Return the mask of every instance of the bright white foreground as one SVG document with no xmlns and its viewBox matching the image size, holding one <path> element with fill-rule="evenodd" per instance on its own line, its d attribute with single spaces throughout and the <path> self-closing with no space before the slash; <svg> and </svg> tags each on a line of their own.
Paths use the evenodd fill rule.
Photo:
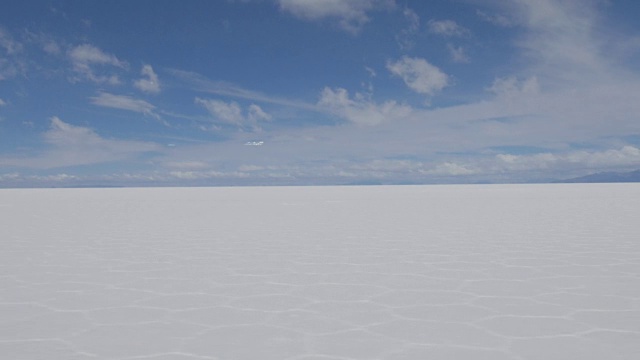
<svg viewBox="0 0 640 360">
<path fill-rule="evenodd" d="M 0 190 L 0 359 L 244 359 L 248 360 L 429 359 L 640 359 L 640 184 L 604 185 L 414 186 L 402 187 L 318 187 L 19 190 Z"/>
</svg>

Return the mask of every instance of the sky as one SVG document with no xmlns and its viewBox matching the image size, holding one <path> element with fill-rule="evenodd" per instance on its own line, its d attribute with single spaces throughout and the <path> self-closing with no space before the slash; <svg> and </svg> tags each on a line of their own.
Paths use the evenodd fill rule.
<svg viewBox="0 0 640 360">
<path fill-rule="evenodd" d="M 0 187 L 270 185 L 483 183 L 541 182 L 605 171 L 628 171 L 640 168 L 640 4 L 634 0 L 309 0 L 179 1 L 151 0 L 125 1 L 22 1 L 4 3 L 0 12 Z"/>
</svg>

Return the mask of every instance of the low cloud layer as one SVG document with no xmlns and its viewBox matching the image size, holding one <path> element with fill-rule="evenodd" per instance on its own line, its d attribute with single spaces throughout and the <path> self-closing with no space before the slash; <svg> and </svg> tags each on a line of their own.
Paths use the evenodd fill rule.
<svg viewBox="0 0 640 360">
<path fill-rule="evenodd" d="M 40 154 L 27 157 L 0 157 L 0 166 L 21 167 L 40 169 L 50 169 L 132 160 L 140 155 L 160 150 L 159 146 L 149 142 L 107 139 L 100 136 L 94 131 L 88 128 L 69 124 L 57 117 L 51 117 L 50 122 L 50 128 L 42 136 L 49 148 Z"/>
</svg>

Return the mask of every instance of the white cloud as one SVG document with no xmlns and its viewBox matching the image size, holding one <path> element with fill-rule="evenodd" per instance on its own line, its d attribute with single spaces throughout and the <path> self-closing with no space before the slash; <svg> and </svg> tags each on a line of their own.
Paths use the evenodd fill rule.
<svg viewBox="0 0 640 360">
<path fill-rule="evenodd" d="M 0 181 L 13 181 L 21 179 L 21 174 L 16 172 L 12 172 L 12 173 L 1 174 L 0 177 Z"/>
<path fill-rule="evenodd" d="M 555 154 L 553 153 L 542 153 L 530 155 L 523 155 L 501 154 L 496 155 L 496 166 L 502 170 L 547 170 L 585 168 L 595 169 L 625 167 L 635 167 L 640 166 L 640 148 L 628 145 L 618 149 L 611 149 L 599 151 L 573 151 L 566 153 Z"/>
<path fill-rule="evenodd" d="M 442 36 L 451 37 L 464 37 L 470 34 L 469 30 L 459 25 L 453 20 L 430 20 L 428 23 L 428 28 L 431 33 L 437 34 Z"/>
<path fill-rule="evenodd" d="M 414 91 L 421 94 L 432 95 L 441 90 L 449 84 L 448 76 L 437 67 L 433 65 L 421 58 L 414 58 L 405 56 L 396 62 L 389 62 L 387 65 L 388 70 L 393 74 L 403 79 L 406 85 Z"/>
<path fill-rule="evenodd" d="M 563 89 L 599 85 L 608 82 L 626 80 L 630 75 L 623 64 L 630 47 L 637 53 L 637 42 L 629 41 L 631 37 L 627 34 L 616 32 L 616 26 L 605 21 L 602 7 L 605 2 L 597 1 L 563 1 L 541 0 L 523 0 L 513 4 L 497 3 L 499 8 L 508 13 L 522 29 L 515 44 L 521 49 L 522 62 L 528 67 L 524 69 L 528 74 L 535 74 L 543 85 L 554 88 Z"/>
<path fill-rule="evenodd" d="M 340 88 L 333 89 L 325 87 L 322 92 L 317 105 L 342 118 L 359 125 L 377 125 L 381 123 L 397 120 L 405 118 L 410 114 L 412 110 L 409 106 L 399 104 L 394 101 L 387 101 L 381 104 L 376 103 L 366 99 L 362 94 L 357 93 L 354 99 L 350 98 L 347 90 Z"/>
<path fill-rule="evenodd" d="M 451 44 L 447 44 L 447 48 L 450 54 L 452 61 L 456 63 L 469 63 L 470 59 L 465 50 L 462 46 L 457 46 L 457 47 Z"/>
<path fill-rule="evenodd" d="M 23 50 L 22 44 L 14 40 L 12 36 L 6 31 L 0 27 L 0 48 L 4 49 L 4 52 L 8 55 L 15 55 Z"/>
<path fill-rule="evenodd" d="M 514 21 L 510 19 L 506 16 L 501 14 L 494 13 L 490 14 L 480 10 L 477 10 L 476 14 L 483 20 L 497 26 L 502 27 L 510 27 L 514 26 Z"/>
<path fill-rule="evenodd" d="M 50 148 L 41 154 L 29 157 L 11 158 L 0 158 L 0 165 L 7 166 L 47 169 L 63 167 L 85 165 L 124 160 L 132 160 L 141 154 L 160 150 L 159 146 L 153 143 L 137 141 L 116 140 L 106 139 L 100 136 L 91 129 L 72 125 L 63 121 L 57 117 L 52 117 L 50 129 L 44 133 L 44 141 Z"/>
<path fill-rule="evenodd" d="M 145 77 L 135 81 L 134 86 L 140 90 L 147 93 L 159 93 L 161 86 L 157 75 L 153 70 L 152 66 L 148 65 L 144 65 L 142 69 L 141 74 Z"/>
<path fill-rule="evenodd" d="M 43 44 L 42 45 L 42 49 L 48 54 L 53 55 L 57 55 L 61 53 L 62 52 L 61 48 L 59 44 L 53 40 L 50 40 Z"/>
<path fill-rule="evenodd" d="M 96 67 L 99 66 L 102 68 L 109 67 L 114 67 L 124 69 L 128 67 L 127 63 L 118 59 L 115 55 L 105 53 L 101 49 L 89 44 L 83 44 L 73 48 L 67 53 L 72 63 L 74 71 L 82 78 L 100 84 L 106 83 L 112 85 L 120 84 L 121 82 L 118 76 L 114 74 L 99 74 Z M 72 80 L 78 80 L 76 77 Z"/>
<path fill-rule="evenodd" d="M 206 99 L 196 98 L 195 103 L 206 108 L 210 114 L 214 116 L 217 121 L 242 127 L 245 126 L 250 126 L 258 130 L 258 121 L 271 120 L 271 115 L 267 114 L 261 107 L 255 104 L 251 104 L 248 108 L 245 116 L 242 109 L 238 103 L 233 101 L 227 102 L 215 99 Z"/>
<path fill-rule="evenodd" d="M 365 67 L 365 71 L 368 73 L 369 77 L 373 78 L 377 77 L 377 73 L 373 68 L 366 66 Z"/>
<path fill-rule="evenodd" d="M 211 170 L 207 171 L 171 171 L 170 175 L 176 178 L 183 180 L 213 179 L 228 179 L 235 180 L 244 178 L 248 178 L 251 174 L 245 172 L 237 171 L 222 171 Z"/>
<path fill-rule="evenodd" d="M 19 61 L 14 61 L 0 58 L 0 81 L 12 78 L 24 72 L 25 68 L 25 64 Z"/>
<path fill-rule="evenodd" d="M 109 65 L 125 68 L 126 64 L 118 59 L 115 55 L 105 53 L 97 47 L 88 44 L 84 44 L 75 47 L 69 51 L 69 56 L 74 63 L 90 64 Z"/>
<path fill-rule="evenodd" d="M 453 161 L 433 162 L 417 160 L 383 159 L 376 159 L 371 161 L 359 162 L 355 162 L 347 165 L 346 169 L 352 176 L 367 177 L 372 177 L 380 179 L 388 179 L 392 181 L 398 181 L 398 174 L 402 174 L 405 180 L 409 179 L 420 182 L 426 180 L 426 176 L 447 177 L 467 176 L 477 174 L 479 170 L 470 165 L 459 163 Z"/>
<path fill-rule="evenodd" d="M 0 26 L 0 81 L 14 77 L 25 72 L 27 67 L 26 63 L 20 56 L 23 50 L 23 45 L 13 39 L 11 35 Z"/>
<path fill-rule="evenodd" d="M 541 1 L 537 2 L 525 1 L 524 4 L 527 17 L 526 24 L 530 30 L 528 37 L 521 45 L 529 51 L 529 55 L 540 62 L 548 62 L 543 66 L 559 66 L 563 74 L 556 74 L 563 77 L 569 76 L 577 71 L 582 75 L 585 70 L 601 70 L 603 66 L 603 60 L 597 50 L 591 32 L 594 28 L 595 14 L 591 14 L 585 9 L 580 12 L 577 6 L 563 5 L 548 1 Z M 573 71 L 569 66 L 574 67 Z"/>
<path fill-rule="evenodd" d="M 8 105 L 7 104 L 4 100 L 0 98 L 0 107 L 4 106 Z"/>
<path fill-rule="evenodd" d="M 416 12 L 409 8 L 406 8 L 403 10 L 403 14 L 408 22 L 408 26 L 407 31 L 411 32 L 409 33 L 414 33 L 419 30 L 420 24 L 420 18 L 419 16 Z"/>
<path fill-rule="evenodd" d="M 26 30 L 25 36 L 27 43 L 35 44 L 43 51 L 49 55 L 56 56 L 62 54 L 62 45 L 51 35 L 43 33 L 37 33 Z"/>
<path fill-rule="evenodd" d="M 380 178 L 384 177 L 393 179 L 396 174 L 402 173 L 409 177 L 417 175 L 418 178 L 425 175 L 430 176 L 463 176 L 476 174 L 478 170 L 473 168 L 469 165 L 448 161 L 433 164 L 425 161 L 388 159 L 382 160 L 377 159 L 372 161 L 361 164 L 350 165 L 349 170 L 357 172 L 363 170 L 373 171 L 368 175 L 376 174 Z"/>
<path fill-rule="evenodd" d="M 279 5 L 281 10 L 286 11 L 299 18 L 311 20 L 317 20 L 325 18 L 334 18 L 338 20 L 341 28 L 353 34 L 358 33 L 365 24 L 370 21 L 368 12 L 379 9 L 389 9 L 396 5 L 394 0 L 325 0 L 321 1 L 311 0 L 278 0 Z"/>
<path fill-rule="evenodd" d="M 247 117 L 249 121 L 255 122 L 263 120 L 271 120 L 272 116 L 263 111 L 259 106 L 255 104 L 251 104 L 249 107 Z"/>
<path fill-rule="evenodd" d="M 79 180 L 80 177 L 73 175 L 63 173 L 48 175 L 26 175 L 18 173 L 10 173 L 8 174 L 0 175 L 0 182 L 4 182 L 13 186 L 30 186 L 34 184 L 42 184 L 59 183 L 69 183 L 70 181 Z"/>
<path fill-rule="evenodd" d="M 102 142 L 102 139 L 94 132 L 88 128 L 75 126 L 66 123 L 57 117 L 52 117 L 50 130 L 44 134 L 46 142 L 54 145 L 73 148 L 77 148 Z"/>
<path fill-rule="evenodd" d="M 495 79 L 492 86 L 486 89 L 501 98 L 514 98 L 522 95 L 527 96 L 537 95 L 540 91 L 538 81 L 536 77 L 531 77 L 523 81 L 519 80 L 515 77 L 511 76 L 506 78 L 499 78 Z"/>
<path fill-rule="evenodd" d="M 301 101 L 278 97 L 247 89 L 231 83 L 219 81 L 213 81 L 197 73 L 181 70 L 173 69 L 169 69 L 168 72 L 179 80 L 184 82 L 194 90 L 207 93 L 218 95 L 278 105 L 294 108 L 308 110 L 317 110 L 314 105 Z"/>
<path fill-rule="evenodd" d="M 420 27 L 420 17 L 416 12 L 409 8 L 406 8 L 403 10 L 403 14 L 407 22 L 407 27 L 400 32 L 396 37 L 400 49 L 404 50 L 408 50 L 412 48 L 415 44 L 413 37 L 418 31 Z"/>
<path fill-rule="evenodd" d="M 413 160 L 381 159 L 347 164 L 343 166 L 344 169 L 361 177 L 368 177 L 396 179 L 400 173 L 406 179 L 429 179 L 446 177 L 450 179 L 457 178 L 488 179 L 500 180 L 504 174 L 509 174 L 507 178 L 513 181 L 530 179 L 570 177 L 576 175 L 604 170 L 615 171 L 621 171 L 636 169 L 640 166 L 640 148 L 628 145 L 621 148 L 613 149 L 586 151 L 573 151 L 553 153 L 540 153 L 528 155 L 516 155 L 503 153 L 490 157 L 478 157 L 472 161 L 468 159 L 460 158 L 456 160 L 435 161 Z"/>
<path fill-rule="evenodd" d="M 438 164 L 432 169 L 425 171 L 425 174 L 436 175 L 448 175 L 452 176 L 469 175 L 476 174 L 477 170 L 474 169 L 467 165 L 463 165 L 453 162 L 443 162 L 445 163 Z"/>
<path fill-rule="evenodd" d="M 434 163 L 426 161 L 388 159 L 380 160 L 376 159 L 362 164 L 354 164 L 348 167 L 349 171 L 357 176 L 364 176 L 385 179 L 392 182 L 398 182 L 398 174 L 403 174 L 404 180 L 419 182 L 431 179 L 434 177 L 453 177 L 473 175 L 478 171 L 469 166 L 449 161 Z"/>
<path fill-rule="evenodd" d="M 95 105 L 131 111 L 141 113 L 159 119 L 159 115 L 154 112 L 155 106 L 145 101 L 122 95 L 116 95 L 104 92 L 102 92 L 97 96 L 91 98 L 91 102 Z"/>
<path fill-rule="evenodd" d="M 209 112 L 212 115 L 218 120 L 229 124 L 240 125 L 244 122 L 244 117 L 242 114 L 242 110 L 237 102 L 231 102 L 227 103 L 221 100 L 196 98 L 195 103 L 204 106 Z"/>
</svg>

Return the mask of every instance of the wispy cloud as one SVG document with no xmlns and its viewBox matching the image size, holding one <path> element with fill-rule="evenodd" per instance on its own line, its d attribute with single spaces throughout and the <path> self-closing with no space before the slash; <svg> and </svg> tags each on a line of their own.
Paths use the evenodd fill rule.
<svg viewBox="0 0 640 360">
<path fill-rule="evenodd" d="M 43 134 L 44 141 L 50 147 L 38 155 L 17 157 L 0 157 L 0 165 L 13 167 L 47 169 L 94 164 L 116 161 L 135 160 L 139 155 L 160 150 L 158 145 L 148 142 L 105 139 L 89 128 L 72 125 L 63 121 L 57 117 L 52 117 L 49 130 Z"/>
<path fill-rule="evenodd" d="M 376 103 L 368 99 L 361 94 L 357 93 L 354 98 L 350 98 L 348 91 L 342 88 L 332 89 L 326 86 L 322 92 L 318 102 L 318 106 L 333 114 L 358 125 L 377 125 L 381 123 L 406 118 L 412 111 L 409 106 L 400 104 L 392 100 L 386 101 L 381 104 Z"/>
<path fill-rule="evenodd" d="M 456 63 L 469 63 L 470 59 L 465 49 L 461 46 L 454 46 L 453 44 L 449 44 L 448 43 L 447 48 L 450 54 L 452 61 Z"/>
<path fill-rule="evenodd" d="M 221 81 L 213 81 L 197 73 L 186 71 L 173 69 L 169 69 L 167 72 L 185 83 L 196 91 L 218 95 L 272 104 L 306 110 L 318 111 L 317 107 L 313 104 L 298 100 L 285 98 L 272 95 L 265 94 L 257 91 L 246 89 L 235 84 Z"/>
<path fill-rule="evenodd" d="M 470 35 L 470 31 L 464 27 L 458 24 L 452 20 L 430 20 L 428 23 L 428 30 L 432 33 L 443 36 L 448 37 L 464 37 Z"/>
<path fill-rule="evenodd" d="M 120 95 L 116 95 L 104 92 L 100 92 L 98 96 L 90 97 L 91 101 L 94 105 L 119 109 L 136 112 L 159 119 L 160 117 L 155 111 L 155 106 L 143 100 L 133 98 L 128 96 Z"/>
<path fill-rule="evenodd" d="M 125 62 L 121 61 L 114 55 L 105 53 L 101 49 L 89 44 L 83 44 L 70 49 L 69 56 L 74 63 L 90 65 L 91 64 L 106 65 L 110 65 L 123 68 L 127 66 Z"/>
<path fill-rule="evenodd" d="M 61 53 L 62 52 L 62 48 L 61 47 L 58 43 L 53 40 L 46 41 L 48 42 L 42 44 L 42 49 L 48 54 L 53 55 L 57 55 Z"/>
<path fill-rule="evenodd" d="M 399 60 L 387 63 L 387 68 L 392 74 L 401 78 L 409 88 L 418 93 L 428 95 L 432 95 L 441 90 L 449 84 L 448 76 L 437 67 L 431 64 L 424 59 L 404 56 Z"/>
<path fill-rule="evenodd" d="M 67 54 L 72 64 L 74 72 L 82 79 L 101 84 L 105 84 L 116 85 L 121 83 L 120 78 L 115 74 L 111 74 L 109 71 L 105 72 L 95 67 L 107 68 L 112 67 L 123 69 L 128 67 L 127 63 L 118 59 L 115 55 L 109 54 L 94 46 L 89 44 L 84 44 L 71 48 Z M 77 77 L 72 80 L 78 80 Z"/>
<path fill-rule="evenodd" d="M 15 55 L 23 50 L 22 44 L 14 40 L 12 36 L 5 30 L 0 26 L 0 48 L 3 49 L 6 54 L 11 55 Z"/>
<path fill-rule="evenodd" d="M 149 93 L 159 93 L 161 89 L 161 85 L 159 79 L 157 75 L 154 71 L 151 65 L 144 65 L 141 72 L 144 78 L 134 81 L 134 87 L 144 92 Z"/>
<path fill-rule="evenodd" d="M 54 36 L 50 34 L 39 32 L 33 32 L 27 30 L 24 36 L 28 44 L 35 44 L 38 48 L 46 53 L 46 54 L 57 57 L 63 53 L 63 42 Z"/>
<path fill-rule="evenodd" d="M 238 103 L 234 102 L 229 102 L 229 103 L 219 100 L 212 99 L 206 100 L 207 99 L 196 98 L 194 103 L 204 106 L 209 112 L 212 115 L 216 118 L 216 120 L 231 124 L 240 125 L 244 122 L 244 116 L 242 115 L 242 111 Z"/>
<path fill-rule="evenodd" d="M 487 22 L 500 27 L 513 27 L 515 24 L 515 20 L 511 19 L 505 15 L 498 13 L 488 13 L 484 11 L 477 10 L 476 15 L 481 19 Z"/>
<path fill-rule="evenodd" d="M 546 0 L 540 1 L 526 0 L 510 6 L 502 5 L 498 8 L 510 14 L 512 18 L 517 19 L 517 25 L 523 29 L 515 44 L 522 50 L 522 60 L 527 62 L 527 71 L 538 76 L 539 80 L 546 86 L 556 88 L 568 88 L 590 86 L 615 81 L 627 78 L 622 62 L 626 51 L 623 44 L 628 44 L 629 35 L 618 34 L 607 24 L 603 22 L 600 13 L 602 2 L 594 1 L 575 2 L 571 1 L 554 1 Z"/>
<path fill-rule="evenodd" d="M 265 120 L 271 120 L 272 116 L 264 111 L 261 107 L 255 104 L 251 104 L 248 109 L 248 112 L 247 117 L 251 122 L 255 122 Z"/>
<path fill-rule="evenodd" d="M 278 0 L 278 4 L 282 10 L 290 13 L 299 18 L 311 20 L 317 20 L 327 18 L 336 19 L 340 27 L 344 30 L 352 34 L 356 34 L 360 32 L 363 26 L 370 21 L 369 12 L 376 10 L 393 8 L 395 5 L 395 0 L 360 0 L 354 1 L 332 0 L 317 1 L 301 0 Z"/>
<path fill-rule="evenodd" d="M 520 80 L 513 76 L 503 78 L 496 78 L 491 86 L 486 89 L 501 98 L 511 99 L 524 96 L 532 96 L 538 94 L 540 90 L 538 81 L 536 77 L 531 77 L 525 80 Z"/>
<path fill-rule="evenodd" d="M 26 72 L 27 65 L 20 55 L 22 54 L 24 47 L 21 43 L 15 40 L 11 34 L 0 26 L 0 81 L 15 77 Z"/>
<path fill-rule="evenodd" d="M 209 113 L 214 117 L 216 121 L 243 127 L 249 126 L 256 130 L 259 129 L 259 122 L 272 119 L 271 115 L 267 114 L 261 107 L 255 104 L 251 104 L 246 111 L 243 111 L 239 104 L 233 101 L 227 102 L 216 99 L 208 99 L 196 98 L 195 103 L 206 108 Z"/>
<path fill-rule="evenodd" d="M 403 11 L 403 14 L 407 22 L 406 28 L 402 29 L 400 33 L 396 36 L 396 40 L 401 50 L 409 50 L 414 47 L 415 43 L 413 38 L 420 28 L 420 17 L 416 12 L 406 6 Z"/>
</svg>

